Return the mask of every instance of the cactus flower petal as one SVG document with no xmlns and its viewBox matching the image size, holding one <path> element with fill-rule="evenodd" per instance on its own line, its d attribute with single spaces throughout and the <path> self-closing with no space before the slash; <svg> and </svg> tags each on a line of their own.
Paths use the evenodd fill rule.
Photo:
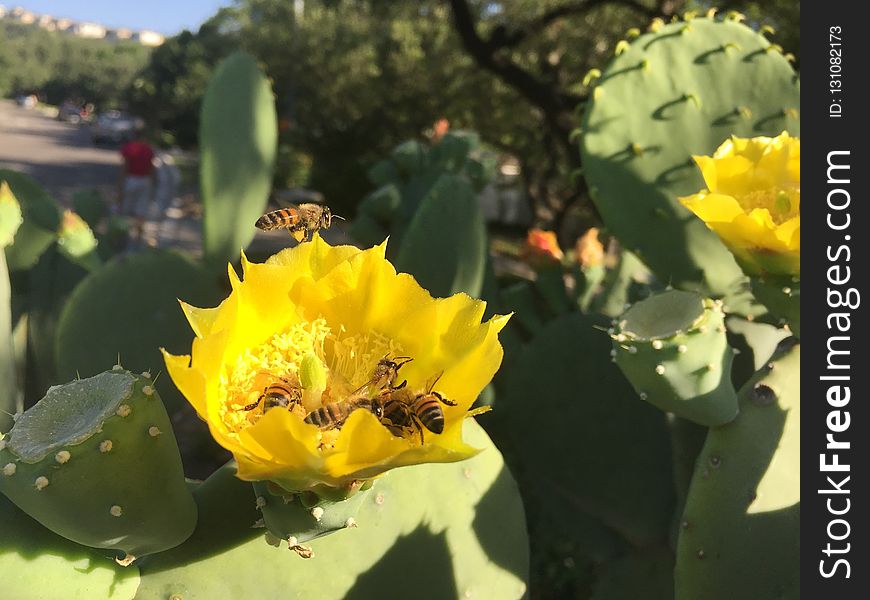
<svg viewBox="0 0 870 600">
<path fill-rule="evenodd" d="M 462 423 L 475 399 L 492 378 L 503 359 L 498 334 L 508 320 L 500 315 L 482 323 L 485 303 L 462 294 L 436 300 L 409 275 L 397 273 L 385 257 L 385 244 L 364 251 L 348 246 L 330 246 L 317 235 L 312 241 L 278 253 L 262 264 L 252 263 L 242 256 L 243 278 L 230 269 L 232 292 L 219 306 L 208 310 L 181 304 L 195 334 L 190 355 L 174 356 L 164 352 L 169 375 L 208 425 L 215 439 L 236 456 L 239 478 L 253 481 L 270 480 L 292 492 L 331 486 L 338 489 L 356 480 L 373 478 L 392 468 L 426 462 L 451 462 L 467 458 L 478 452 L 462 441 Z M 432 388 L 456 405 L 443 404 L 444 430 L 440 434 L 424 429 L 422 443 L 419 431 L 410 426 L 403 433 L 386 427 L 371 409 L 354 409 L 340 428 L 320 428 L 305 421 L 307 414 L 328 403 L 344 401 L 369 381 L 377 364 L 385 355 L 413 357 L 401 370 L 399 381 L 407 380 L 407 389 L 419 393 Z M 264 390 L 276 384 L 300 388 L 302 399 L 282 406 L 265 406 Z M 318 377 L 308 377 L 305 365 L 316 367 Z"/>
<path fill-rule="evenodd" d="M 679 200 L 704 221 L 709 228 L 715 231 L 736 257 L 746 273 L 750 275 L 800 275 L 800 140 L 784 132 L 777 137 L 731 138 L 721 145 L 711 157 L 699 156 L 694 158 L 701 170 L 707 189 Z"/>
</svg>

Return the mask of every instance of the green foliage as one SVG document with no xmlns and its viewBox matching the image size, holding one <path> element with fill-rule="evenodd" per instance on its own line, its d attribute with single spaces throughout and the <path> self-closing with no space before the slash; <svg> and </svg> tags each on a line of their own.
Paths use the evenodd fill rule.
<svg viewBox="0 0 870 600">
<path fill-rule="evenodd" d="M 6 181 L 20 205 L 24 219 L 16 233 L 14 243 L 5 249 L 9 271 L 30 268 L 36 263 L 40 256 L 56 239 L 61 220 L 59 208 L 53 198 L 32 178 L 22 173 L 0 169 L 0 181 Z"/>
<path fill-rule="evenodd" d="M 611 336 L 613 340 L 612 355 L 641 398 L 663 410 L 706 426 L 722 425 L 737 415 L 737 400 L 730 376 L 733 353 L 726 339 L 722 307 L 693 292 L 671 290 L 653 296 L 632 306 L 619 318 Z"/>
<path fill-rule="evenodd" d="M 166 39 L 164 43 L 151 52 L 148 63 L 132 82 L 127 95 L 132 110 L 143 117 L 156 130 L 163 132 L 167 140 L 184 147 L 193 147 L 197 144 L 199 115 L 203 96 L 217 63 L 235 49 L 236 45 L 229 33 L 222 31 L 222 24 L 229 9 L 222 9 L 217 15 L 202 25 L 197 33 L 186 31 Z"/>
<path fill-rule="evenodd" d="M 662 281 L 718 297 L 727 297 L 731 310 L 747 310 L 742 273 L 719 239 L 677 202 L 677 197 L 694 193 L 705 186 L 691 155 L 709 155 L 730 135 L 750 136 L 777 134 L 784 129 L 798 135 L 799 83 L 787 60 L 763 37 L 739 23 L 697 19 L 663 26 L 658 32 L 640 36 L 608 66 L 595 90 L 595 99 L 585 111 L 581 149 L 584 162 L 584 172 L 606 224 L 628 248 L 636 252 Z"/>
<path fill-rule="evenodd" d="M 133 42 L 85 39 L 58 32 L 50 32 L 33 25 L 24 25 L 4 20 L 0 24 L 0 96 L 39 91 L 45 101 L 56 105 L 68 99 L 79 99 L 94 103 L 103 108 L 120 105 L 128 86 L 147 61 L 150 49 Z"/>
<path fill-rule="evenodd" d="M 54 532 L 86 546 L 115 549 L 135 557 L 172 548 L 185 540 L 192 532 L 196 522 L 196 507 L 185 484 L 180 457 L 169 419 L 149 376 L 138 377 L 118 367 L 94 377 L 51 388 L 45 397 L 22 415 L 2 440 L 0 490 L 24 511 Z"/>
<path fill-rule="evenodd" d="M 236 53 L 223 61 L 211 79 L 203 103 L 200 118 L 200 183 L 204 206 L 203 239 L 205 260 L 213 265 L 223 265 L 229 260 L 236 260 L 240 251 L 252 240 L 255 232 L 254 223 L 265 210 L 272 179 L 272 171 L 275 159 L 277 127 L 274 102 L 269 84 L 252 57 L 243 53 Z"/>
<path fill-rule="evenodd" d="M 310 543 L 315 557 L 306 563 L 285 547 L 278 550 L 251 536 L 263 530 L 250 529 L 256 519 L 255 496 L 249 485 L 232 478 L 231 470 L 220 471 L 195 491 L 201 522 L 190 539 L 177 548 L 152 557 L 141 564 L 142 580 L 136 598 L 150 600 L 176 593 L 188 599 L 248 596 L 331 599 L 382 597 L 401 590 L 411 592 L 415 598 L 454 598 L 468 591 L 479 597 L 520 598 L 526 590 L 528 555 L 523 513 L 516 487 L 496 448 L 479 427 L 469 422 L 465 432 L 470 444 L 485 450 L 473 459 L 454 464 L 430 464 L 395 470 L 378 479 L 371 490 L 361 493 L 356 525 Z"/>
<path fill-rule="evenodd" d="M 711 430 L 697 462 L 680 527 L 675 574 L 677 600 L 748 598 L 799 598 L 800 468 L 800 346 L 792 338 L 782 343 L 770 366 L 762 369 L 740 390 L 740 415 L 731 423 Z"/>
<path fill-rule="evenodd" d="M 221 294 L 217 280 L 200 266 L 179 254 L 169 251 L 150 251 L 116 259 L 91 274 L 79 284 L 65 304 L 58 323 L 55 346 L 58 374 L 61 381 L 79 375 L 86 377 L 100 372 L 105 364 L 115 363 L 119 356 L 125 366 L 134 371 L 154 370 L 164 363 L 158 349 L 163 346 L 170 352 L 181 354 L 189 351 L 192 337 L 176 299 L 181 296 L 194 305 L 207 306 L 216 305 Z M 186 404 L 166 377 L 160 380 L 157 385 L 171 412 Z"/>
<path fill-rule="evenodd" d="M 139 584 L 139 573 L 135 566 L 124 568 L 114 563 L 103 550 L 96 550 L 77 544 L 50 531 L 16 507 L 10 500 L 0 493 L 0 570 L 3 574 L 3 594 L 5 598 L 16 599 L 38 598 L 42 600 L 92 600 L 96 598 L 108 600 L 131 600 Z"/>
</svg>

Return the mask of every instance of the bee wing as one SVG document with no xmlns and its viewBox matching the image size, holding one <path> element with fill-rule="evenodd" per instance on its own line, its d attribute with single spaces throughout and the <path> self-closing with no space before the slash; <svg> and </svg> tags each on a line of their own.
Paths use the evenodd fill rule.
<svg viewBox="0 0 870 600">
<path fill-rule="evenodd" d="M 426 393 L 430 393 L 434 388 L 437 383 L 440 379 L 444 372 L 444 370 L 440 371 L 431 377 L 427 380 L 424 388 L 426 391 Z"/>
</svg>

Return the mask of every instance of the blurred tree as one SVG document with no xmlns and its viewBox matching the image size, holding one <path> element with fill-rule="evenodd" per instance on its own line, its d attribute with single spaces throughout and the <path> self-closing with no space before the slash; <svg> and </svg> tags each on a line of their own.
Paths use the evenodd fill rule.
<svg viewBox="0 0 870 600">
<path fill-rule="evenodd" d="M 152 128 L 167 141 L 187 147 L 196 145 L 197 139 L 199 108 L 207 83 L 217 63 L 236 48 L 236 42 L 233 29 L 234 19 L 234 9 L 220 9 L 215 16 L 206 21 L 195 34 L 187 30 L 166 40 L 164 44 L 154 50 L 147 65 L 131 84 L 128 94 L 131 106 L 136 113 L 142 115 Z"/>
<path fill-rule="evenodd" d="M 151 49 L 132 42 L 117 42 L 106 40 L 84 39 L 56 32 L 50 32 L 34 26 L 0 21 L 0 95 L 38 92 L 44 101 L 55 104 L 71 99 L 92 102 L 101 108 L 116 107 L 122 103 L 128 86 L 147 61 Z"/>
</svg>

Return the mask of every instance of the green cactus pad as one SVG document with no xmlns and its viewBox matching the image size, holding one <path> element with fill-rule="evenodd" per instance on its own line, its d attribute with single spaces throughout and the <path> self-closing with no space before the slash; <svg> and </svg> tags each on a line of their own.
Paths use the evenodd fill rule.
<svg viewBox="0 0 870 600">
<path fill-rule="evenodd" d="M 77 286 L 67 302 L 59 318 L 55 343 L 58 375 L 65 379 L 96 374 L 120 358 L 122 363 L 133 371 L 155 370 L 164 363 L 158 348 L 163 347 L 177 354 L 188 353 L 193 336 L 178 306 L 177 298 L 181 297 L 198 306 L 211 306 L 216 304 L 221 294 L 216 279 L 199 265 L 174 251 L 150 251 L 116 259 L 91 274 Z M 161 378 L 157 385 L 171 412 L 186 404 L 167 378 Z"/>
<path fill-rule="evenodd" d="M 675 574 L 676 600 L 752 598 L 799 598 L 800 539 L 800 348 L 792 338 L 780 344 L 781 350 L 768 367 L 761 370 L 740 390 L 740 415 L 731 423 L 711 430 L 697 462 L 680 527 Z"/>
<path fill-rule="evenodd" d="M 502 461 L 500 454 L 480 427 L 469 420 L 465 428 L 465 441 L 484 451 L 467 461 L 450 464 L 427 464 L 393 470 L 377 480 L 369 491 L 355 495 L 361 499 L 355 525 L 310 542 L 314 557 L 303 562 L 283 541 L 280 548 L 271 547 L 262 540 L 263 529 L 250 529 L 253 523 L 241 522 L 236 518 L 241 510 L 250 520 L 255 504 L 250 484 L 231 479 L 214 486 L 209 479 L 196 491 L 202 521 L 189 541 L 174 549 L 151 557 L 141 564 L 142 580 L 136 598 L 140 600 L 164 600 L 174 594 L 188 600 L 243 597 L 327 600 L 346 598 L 373 598 L 412 597 L 419 600 L 470 597 L 507 599 L 524 597 L 528 572 L 528 549 L 522 505 L 514 482 Z M 237 489 L 242 506 L 237 508 L 230 499 L 232 489 Z M 220 544 L 223 537 L 235 540 L 233 545 Z M 243 541 L 257 531 L 258 539 Z"/>
<path fill-rule="evenodd" d="M 780 320 L 780 325 L 787 325 L 796 337 L 800 338 L 800 281 L 787 278 L 772 278 L 766 279 L 755 277 L 751 279 L 751 287 L 756 298 L 770 310 L 772 314 Z"/>
<path fill-rule="evenodd" d="M 445 297 L 458 292 L 464 292 L 472 296 L 478 296 L 482 286 L 488 249 L 485 225 L 479 202 L 471 187 L 462 177 L 448 173 L 439 177 L 422 201 L 402 238 L 401 246 L 395 262 L 397 270 L 413 274 L 422 286 L 436 296 Z"/>
<path fill-rule="evenodd" d="M 360 505 L 365 501 L 366 492 L 357 492 L 342 500 L 336 501 L 321 500 L 315 497 L 313 502 L 308 502 L 306 497 L 298 494 L 274 494 L 267 482 L 255 482 L 253 486 L 256 496 L 256 502 L 263 515 L 265 529 L 281 540 L 286 540 L 292 536 L 301 544 L 330 533 L 355 525 Z"/>
<path fill-rule="evenodd" d="M 42 253 L 56 240 L 56 233 L 60 224 L 60 211 L 55 201 L 33 178 L 21 173 L 0 169 L 0 182 L 6 181 L 20 205 L 23 216 L 23 220 L 15 236 L 14 243 L 6 248 L 8 267 L 10 271 L 26 269 L 34 265 Z"/>
<path fill-rule="evenodd" d="M 185 484 L 179 453 L 168 417 L 149 377 L 139 377 L 118 368 L 90 378 L 51 388 L 44 398 L 21 416 L 3 439 L 0 451 L 0 490 L 24 511 L 56 533 L 83 545 L 121 550 L 129 557 L 136 557 L 174 547 L 188 538 L 196 523 L 196 506 Z"/>
<path fill-rule="evenodd" d="M 7 413 L 13 414 L 17 411 L 18 391 L 15 351 L 13 343 L 13 332 L 11 302 L 11 288 L 6 263 L 6 258 L 1 247 L 0 249 L 0 407 L 4 412 L 0 412 L 0 431 L 4 431 L 11 425 L 12 419 Z"/>
<path fill-rule="evenodd" d="M 135 565 L 124 568 L 112 561 L 107 552 L 85 547 L 53 533 L 29 517 L 0 493 L 0 572 L 2 576 L 0 595 L 7 600 L 129 600 L 133 598 L 140 581 L 138 570 Z"/>
<path fill-rule="evenodd" d="M 100 267 L 102 262 L 97 252 L 97 241 L 89 225 L 78 215 L 71 211 L 66 211 L 63 217 L 61 227 L 58 233 L 58 248 L 69 260 L 90 271 Z"/>
<path fill-rule="evenodd" d="M 706 426 L 722 425 L 737 415 L 737 397 L 730 378 L 733 353 L 727 342 L 721 304 L 708 300 L 693 292 L 671 290 L 653 296 L 630 307 L 618 320 L 617 326 L 610 331 L 613 342 L 612 355 L 641 398 L 663 410 Z"/>
<path fill-rule="evenodd" d="M 593 198 L 609 228 L 656 273 L 663 282 L 717 297 L 725 297 L 731 310 L 748 310 L 745 279 L 731 255 L 714 233 L 677 202 L 677 197 L 692 194 L 706 187 L 691 155 L 709 155 L 732 134 L 744 137 L 779 134 L 783 130 L 799 136 L 799 82 L 789 63 L 764 37 L 737 22 L 696 19 L 686 22 L 674 22 L 635 39 L 606 69 L 585 112 L 581 147 L 584 169 Z"/>
<path fill-rule="evenodd" d="M 15 234 L 23 221 L 21 207 L 7 183 L 4 181 L 0 183 L 0 250 L 3 250 L 13 242 Z"/>
<path fill-rule="evenodd" d="M 674 492 L 669 484 L 671 477 L 671 450 L 665 415 L 648 404 L 638 401 L 636 395 L 609 356 L 609 339 L 598 329 L 603 322 L 574 313 L 551 320 L 511 363 L 505 384 L 505 393 L 498 398 L 496 411 L 485 417 L 496 441 L 509 457 L 515 457 L 515 467 L 525 493 L 535 497 L 540 505 L 535 514 L 556 512 L 566 498 L 576 511 L 582 510 L 637 546 L 645 546 L 666 538 L 674 506 Z"/>
<path fill-rule="evenodd" d="M 204 210 L 203 221 L 203 251 L 207 260 L 221 267 L 228 261 L 237 261 L 240 252 L 254 237 L 256 230 L 254 223 L 265 210 L 272 182 L 272 172 L 276 154 L 277 120 L 271 86 L 252 56 L 237 51 L 221 63 L 210 80 L 202 103 L 199 134 L 201 155 L 200 176 Z"/>
</svg>

